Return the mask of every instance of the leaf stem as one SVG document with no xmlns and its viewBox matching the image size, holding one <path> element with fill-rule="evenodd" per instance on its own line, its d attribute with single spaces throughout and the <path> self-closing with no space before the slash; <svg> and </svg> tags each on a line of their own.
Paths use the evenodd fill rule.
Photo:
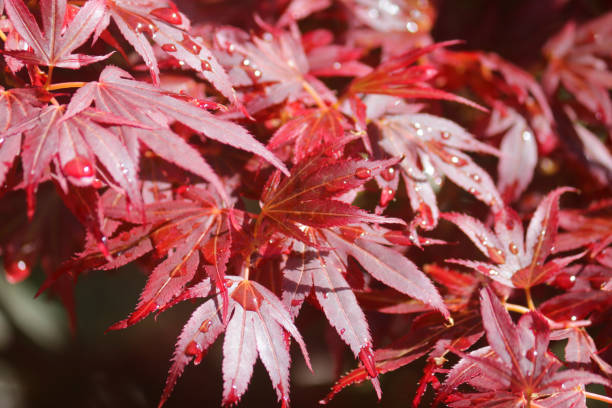
<svg viewBox="0 0 612 408">
<path fill-rule="evenodd" d="M 525 287 L 525 292 L 527 305 L 529 309 L 530 310 L 534 310 L 536 309 L 533 301 L 530 289 L 530 287 Z"/>
<path fill-rule="evenodd" d="M 307 91 L 317 104 L 321 110 L 326 110 L 329 108 L 328 107 L 323 100 L 319 94 L 306 80 L 302 80 L 302 84 L 303 88 Z"/>
<path fill-rule="evenodd" d="M 54 68 L 54 66 L 52 65 L 50 65 L 48 70 L 46 82 L 44 88 L 46 90 L 48 90 L 51 85 L 52 76 Z"/>
<path fill-rule="evenodd" d="M 65 82 L 63 83 L 50 84 L 45 88 L 49 91 L 52 91 L 61 89 L 74 88 L 78 88 L 82 87 L 87 83 L 85 82 Z"/>
<path fill-rule="evenodd" d="M 506 310 L 516 312 L 521 314 L 525 314 L 531 311 L 530 310 L 530 309 L 526 307 L 519 305 L 508 303 L 503 304 L 505 305 Z"/>
<path fill-rule="evenodd" d="M 586 398 L 603 402 L 607 402 L 608 404 L 612 404 L 612 398 L 598 394 L 593 393 L 585 391 L 584 393 L 586 397 Z"/>
</svg>

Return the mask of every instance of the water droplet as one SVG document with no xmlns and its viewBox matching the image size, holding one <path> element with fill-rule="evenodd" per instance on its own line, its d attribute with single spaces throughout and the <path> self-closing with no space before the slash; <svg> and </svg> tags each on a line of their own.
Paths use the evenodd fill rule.
<svg viewBox="0 0 612 408">
<path fill-rule="evenodd" d="M 244 310 L 251 311 L 258 311 L 263 300 L 263 296 L 255 287 L 251 282 L 247 280 L 242 280 L 238 285 L 236 289 L 232 292 L 231 297 L 242 306 Z"/>
<path fill-rule="evenodd" d="M 489 269 L 489 275 L 494 276 L 496 276 L 498 274 L 496 270 L 492 269 Z"/>
<path fill-rule="evenodd" d="M 409 236 L 405 231 L 390 230 L 383 235 L 385 239 L 391 243 L 396 245 L 400 245 L 409 246 L 414 244 L 414 237 Z"/>
<path fill-rule="evenodd" d="M 412 33 L 416 33 L 417 32 L 419 27 L 418 26 L 414 21 L 408 21 L 406 24 L 406 28 L 408 32 Z"/>
<path fill-rule="evenodd" d="M 77 156 L 66 163 L 63 167 L 63 171 L 66 176 L 71 177 L 78 179 L 89 178 L 94 176 L 94 170 L 93 166 L 89 160 L 85 157 L 81 156 Z"/>
<path fill-rule="evenodd" d="M 393 199 L 395 195 L 396 191 L 389 187 L 387 187 L 382 189 L 380 200 L 380 206 L 382 207 L 386 207 Z"/>
<path fill-rule="evenodd" d="M 389 182 L 393 180 L 396 171 L 394 167 L 389 167 L 381 172 L 381 175 L 384 180 L 389 181 Z"/>
<path fill-rule="evenodd" d="M 333 63 L 333 69 L 338 70 L 340 70 L 342 68 L 342 64 L 341 63 L 336 61 L 336 62 Z"/>
<path fill-rule="evenodd" d="M 442 139 L 446 140 L 450 139 L 451 135 L 450 132 L 446 131 L 441 131 L 441 135 Z"/>
<path fill-rule="evenodd" d="M 247 67 L 251 65 L 251 61 L 247 58 L 244 58 L 241 63 L 243 66 Z"/>
<path fill-rule="evenodd" d="M 371 177 L 372 173 L 370 169 L 366 167 L 360 167 L 356 169 L 355 176 L 360 179 L 367 179 Z"/>
<path fill-rule="evenodd" d="M 575 316 L 571 316 L 571 321 L 576 321 L 577 319 L 577 317 Z"/>
<path fill-rule="evenodd" d="M 505 256 L 502 250 L 491 246 L 485 245 L 489 257 L 494 263 L 499 264 L 504 264 L 505 262 Z"/>
<path fill-rule="evenodd" d="M 199 331 L 203 333 L 209 332 L 208 331 L 209 329 L 212 324 L 212 323 L 209 319 L 205 319 L 200 326 Z"/>
<path fill-rule="evenodd" d="M 512 242 L 509 245 L 509 249 L 511 253 L 515 255 L 518 254 L 518 248 L 516 244 Z"/>
<path fill-rule="evenodd" d="M 187 346 L 184 351 L 185 355 L 194 357 L 194 365 L 198 365 L 201 361 L 203 357 L 203 351 L 201 345 L 194 340 L 192 340 Z"/>
<path fill-rule="evenodd" d="M 464 159 L 457 156 L 452 156 L 450 159 L 451 163 L 458 167 L 462 167 L 468 164 L 467 160 Z"/>
<path fill-rule="evenodd" d="M 206 60 L 202 60 L 201 63 L 201 67 L 203 71 L 212 71 L 212 67 L 211 64 L 207 61 Z"/>
<path fill-rule="evenodd" d="M 175 25 L 179 25 L 183 22 L 180 13 L 176 9 L 169 7 L 164 7 L 162 8 L 158 8 L 151 11 L 150 10 L 150 14 L 170 24 Z"/>
<path fill-rule="evenodd" d="M 176 52 L 177 50 L 176 46 L 174 44 L 168 43 L 166 44 L 164 44 L 161 46 L 162 50 L 166 51 L 167 52 Z"/>
<path fill-rule="evenodd" d="M 350 242 L 354 242 L 357 238 L 359 238 L 365 234 L 365 232 L 362 227 L 356 226 L 354 227 L 345 227 L 341 228 L 341 234 L 346 240 Z"/>
<path fill-rule="evenodd" d="M 556 276 L 554 282 L 555 286 L 556 286 L 562 289 L 567 290 L 571 289 L 574 285 L 576 280 L 576 277 L 566 272 L 562 272 Z"/>
<path fill-rule="evenodd" d="M 340 331 L 340 335 L 343 335 L 346 331 L 345 327 L 344 329 L 343 327 Z"/>
<path fill-rule="evenodd" d="M 481 177 L 477 174 L 473 173 L 471 175 L 470 173 L 470 178 L 474 181 L 478 183 L 482 182 L 481 181 Z"/>
<path fill-rule="evenodd" d="M 532 135 L 530 131 L 526 130 L 521 134 L 522 141 L 530 141 L 532 139 Z"/>
<path fill-rule="evenodd" d="M 181 45 L 191 53 L 195 55 L 197 55 L 201 52 L 202 47 L 192 40 L 188 35 L 184 34 L 183 35 L 183 40 L 181 41 Z"/>
<path fill-rule="evenodd" d="M 22 259 L 11 261 L 8 256 L 5 256 L 4 261 L 4 265 L 6 278 L 9 283 L 14 284 L 18 283 L 22 281 L 27 278 L 30 274 L 30 268 L 26 261 Z"/>
</svg>

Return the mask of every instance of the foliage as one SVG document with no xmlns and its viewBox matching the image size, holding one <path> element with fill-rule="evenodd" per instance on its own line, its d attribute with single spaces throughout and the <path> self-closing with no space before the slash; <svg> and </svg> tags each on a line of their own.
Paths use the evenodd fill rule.
<svg viewBox="0 0 612 408">
<path fill-rule="evenodd" d="M 198 365 L 217 338 L 223 333 L 223 405 L 236 404 L 247 390 L 257 357 L 263 362 L 282 407 L 289 406 L 290 344 L 295 341 L 311 371 L 307 344 L 296 321 L 305 303 L 315 307 L 353 354 L 358 365 L 339 379 L 323 404 L 348 385 L 369 380 L 381 399 L 380 376 L 425 358 L 425 368 L 413 404 L 417 407 L 430 386 L 435 392 L 435 403 L 456 407 L 581 407 L 590 399 L 612 402 L 611 398 L 586 391 L 589 383 L 612 387 L 610 357 L 612 302 L 612 156 L 610 152 L 612 64 L 612 14 L 602 14 L 590 21 L 569 21 L 543 44 L 541 55 L 522 67 L 494 53 L 466 50 L 460 41 L 434 42 L 436 6 L 430 1 L 288 0 L 263 2 L 244 10 L 244 26 L 192 21 L 169 0 L 5 1 L 0 3 L 3 49 L 0 103 L 0 210 L 6 217 L 0 230 L 0 247 L 8 282 L 24 280 L 39 263 L 48 277 L 42 288 L 60 296 L 74 321 L 72 283 L 86 271 L 115 269 L 133 262 L 149 276 L 133 312 L 109 329 L 124 329 L 187 300 L 199 303 L 179 336 L 159 406 L 164 404 L 188 364 Z M 566 339 L 563 356 L 553 355 L 553 344 Z M 522 314 L 515 324 L 509 312 Z"/>
</svg>

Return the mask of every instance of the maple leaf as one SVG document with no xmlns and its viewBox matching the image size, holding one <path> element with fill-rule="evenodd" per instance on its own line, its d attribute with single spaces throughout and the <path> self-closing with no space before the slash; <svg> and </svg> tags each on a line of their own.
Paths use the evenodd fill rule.
<svg viewBox="0 0 612 408">
<path fill-rule="evenodd" d="M 66 106 L 54 104 L 32 109 L 27 118 L 12 126 L 2 134 L 2 138 L 15 138 L 23 132 L 23 139 L 21 155 L 24 183 L 27 193 L 29 216 L 33 215 L 35 208 L 35 193 L 38 185 L 47 175 L 48 167 L 52 160 L 56 160 L 56 173 L 67 176 L 73 183 L 83 186 L 92 184 L 96 171 L 95 158 L 97 158 L 109 175 L 128 196 L 137 209 L 142 207 L 142 201 L 137 182 L 137 168 L 120 139 L 105 126 L 109 124 L 125 125 L 130 123 L 113 115 L 90 108 L 81 110 L 78 114 L 65 115 Z"/>
<path fill-rule="evenodd" d="M 442 71 L 441 75 L 448 81 L 450 89 L 467 87 L 492 107 L 491 122 L 497 117 L 505 118 L 514 111 L 527 121 L 528 127 L 532 129 L 535 134 L 542 153 L 549 153 L 558 145 L 558 139 L 554 131 L 555 123 L 553 113 L 544 91 L 541 86 L 529 72 L 493 53 L 473 52 L 455 52 L 443 50 L 435 55 L 435 60 Z"/>
<path fill-rule="evenodd" d="M 517 200 L 531 182 L 538 159 L 538 147 L 532 131 L 525 119 L 513 109 L 508 107 L 503 116 L 499 109 L 493 110 L 487 131 L 488 135 L 505 132 L 500 145 L 500 159 L 498 165 L 498 190 L 507 203 Z"/>
<path fill-rule="evenodd" d="M 301 336 L 280 300 L 270 291 L 259 283 L 234 276 L 227 276 L 223 284 L 230 291 L 229 322 L 224 325 L 220 310 L 223 301 L 219 293 L 210 293 L 210 284 L 205 281 L 189 289 L 183 298 L 209 298 L 201 306 L 196 309 L 183 329 L 176 346 L 173 361 L 159 407 L 163 405 L 189 361 L 199 364 L 207 350 L 221 333 L 225 332 L 223 348 L 224 352 L 223 367 L 223 404 L 228 405 L 237 403 L 247 388 L 252 375 L 254 363 L 259 355 L 269 374 L 283 407 L 287 407 L 289 400 L 289 370 L 290 360 L 288 343 L 286 341 L 285 332 L 289 333 L 299 345 L 307 365 L 312 370 L 304 342 Z"/>
<path fill-rule="evenodd" d="M 287 101 L 291 102 L 297 100 L 304 101 L 309 104 L 315 103 L 321 108 L 325 108 L 328 104 L 336 101 L 334 94 L 322 83 L 309 73 L 308 59 L 302 46 L 299 32 L 295 27 L 289 31 L 284 31 L 267 26 L 260 21 L 266 31 L 262 37 L 250 36 L 237 30 L 219 30 L 216 34 L 215 40 L 228 52 L 223 63 L 231 68 L 229 73 L 235 86 L 251 86 L 260 84 L 264 90 L 264 94 L 256 94 L 245 106 L 250 113 L 256 113 L 271 106 Z"/>
<path fill-rule="evenodd" d="M 447 260 L 447 261 L 467 266 L 505 285 L 512 287 L 527 288 L 540 284 L 561 272 L 565 266 L 584 255 L 584 253 L 554 259 L 546 261 L 552 251 L 558 226 L 558 202 L 561 195 L 573 189 L 565 187 L 554 190 L 545 197 L 536 210 L 525 235 L 522 222 L 516 213 L 508 208 L 495 215 L 495 233 L 486 227 L 478 220 L 467 215 L 455 213 L 442 214 L 443 218 L 457 225 L 492 263 L 478 261 L 458 260 Z"/>
<path fill-rule="evenodd" d="M 314 109 L 309 109 L 302 112 L 295 118 L 286 123 L 278 129 L 268 143 L 267 147 L 273 151 L 279 149 L 285 145 L 294 142 L 292 160 L 294 164 L 301 162 L 304 158 L 321 153 L 321 150 L 329 146 L 333 146 L 344 137 L 344 131 L 347 126 L 346 121 L 338 111 L 330 108 L 326 110 Z"/>
<path fill-rule="evenodd" d="M 611 231 L 612 223 L 609 213 L 612 203 L 608 200 L 604 200 L 600 202 L 595 202 L 585 209 L 566 210 L 559 212 L 559 227 L 568 232 L 562 232 L 558 234 L 555 245 L 555 252 L 562 252 L 569 251 L 581 248 L 587 249 L 590 258 L 595 259 L 603 265 L 609 267 L 612 265 L 610 244 L 612 243 L 612 235 Z"/>
<path fill-rule="evenodd" d="M 111 16 L 124 38 L 132 45 L 137 53 L 141 55 L 150 72 L 154 84 L 159 85 L 159 69 L 157 60 L 150 39 L 159 45 L 160 49 L 196 71 L 209 81 L 225 96 L 237 104 L 236 96 L 231 84 L 229 77 L 212 52 L 200 38 L 190 35 L 190 23 L 187 17 L 179 11 L 171 1 L 161 0 L 114 0 L 106 2 L 106 9 L 96 28 L 96 37 L 106 29 L 110 22 Z"/>
<path fill-rule="evenodd" d="M 480 316 L 471 312 L 465 312 L 457 316 L 453 325 L 449 325 L 446 321 L 440 322 L 440 318 L 432 324 L 412 328 L 409 333 L 396 340 L 390 346 L 375 350 L 374 357 L 376 371 L 381 374 L 397 370 L 425 355 L 429 355 L 428 359 L 432 360 L 443 356 L 449 347 L 460 350 L 466 350 L 482 337 L 483 331 Z M 331 391 L 321 402 L 328 403 L 335 395 L 348 386 L 362 382 L 367 379 L 368 373 L 365 367 L 359 367 L 343 375 L 334 385 Z"/>
<path fill-rule="evenodd" d="M 86 2 L 63 31 L 67 0 L 42 0 L 40 7 L 43 26 L 42 33 L 35 19 L 22 0 L 6 0 L 6 12 L 15 29 L 31 48 L 33 52 L 25 51 L 4 51 L 5 54 L 15 57 L 28 64 L 46 65 L 50 67 L 55 67 L 77 69 L 83 66 L 106 59 L 110 54 L 102 56 L 93 56 L 81 54 L 72 54 L 73 51 L 84 43 L 94 31 L 97 23 L 102 18 L 104 10 L 104 0 L 93 0 Z"/>
<path fill-rule="evenodd" d="M 464 406 L 465 402 L 470 401 L 470 406 L 478 407 L 491 406 L 514 406 L 519 407 L 538 406 L 554 406 L 549 404 L 572 393 L 584 401 L 583 386 L 590 383 L 609 384 L 608 380 L 590 372 L 571 369 L 560 371 L 562 365 L 548 350 L 550 338 L 550 328 L 541 314 L 532 311 L 522 316 L 517 325 L 513 323 L 508 313 L 490 288 L 486 288 L 481 291 L 481 314 L 489 346 L 479 349 L 467 354 L 460 351 L 456 351 L 462 358 L 449 373 L 441 391 L 437 398 L 437 402 L 448 401 L 450 406 Z M 479 391 L 475 393 L 457 395 L 458 400 L 455 404 L 450 393 L 461 383 L 468 383 Z"/>
<path fill-rule="evenodd" d="M 419 215 L 415 221 L 421 228 L 430 229 L 436 227 L 439 214 L 435 194 L 428 178 L 435 178 L 438 172 L 443 174 L 474 196 L 492 207 L 497 212 L 503 202 L 490 176 L 468 156 L 460 150 L 487 153 L 497 155 L 498 151 L 494 148 L 478 141 L 460 126 L 448 120 L 427 114 L 404 114 L 383 116 L 376 122 L 382 133 L 379 144 L 387 153 L 393 156 L 403 155 L 403 159 L 399 164 L 400 172 L 405 183 L 408 196 L 413 210 L 418 211 Z M 379 179 L 379 183 L 387 181 L 397 186 L 397 176 L 391 172 L 380 175 L 384 180 Z M 386 206 L 391 199 L 381 196 L 381 205 Z"/>
<path fill-rule="evenodd" d="M 403 55 L 384 62 L 377 67 L 370 73 L 353 80 L 347 93 L 353 96 L 360 94 L 381 94 L 407 98 L 448 100 L 462 103 L 480 110 L 486 111 L 486 109 L 475 103 L 464 98 L 429 86 L 426 82 L 436 76 L 438 72 L 433 65 L 418 65 L 412 66 L 419 58 L 439 48 L 455 44 L 457 41 L 448 41 L 409 51 Z"/>
<path fill-rule="evenodd" d="M 5 134 L 11 127 L 24 121 L 31 114 L 35 112 L 38 104 L 35 94 L 32 89 L 18 89 L 6 90 L 0 87 L 0 127 L 1 131 L 0 142 L 0 186 L 4 185 L 7 173 L 12 166 L 14 159 L 20 154 L 21 146 L 22 132 L 18 132 L 12 136 L 5 136 Z"/>
<path fill-rule="evenodd" d="M 584 106 L 593 116 L 609 126 L 612 122 L 612 102 L 607 92 L 612 86 L 612 74 L 608 67 L 609 61 L 609 54 L 605 45 L 612 35 L 609 24 L 612 20 L 612 14 L 608 13 L 578 27 L 574 22 L 567 23 L 559 33 L 550 39 L 543 48 L 543 52 L 549 61 L 543 80 L 544 87 L 549 94 L 553 95 L 561 85 L 575 97 L 578 103 Z"/>
<path fill-rule="evenodd" d="M 280 169 L 286 172 L 284 164 L 255 139 L 243 128 L 232 122 L 218 118 L 193 104 L 174 97 L 151 85 L 135 80 L 127 73 L 115 67 L 107 66 L 101 74 L 99 82 L 91 82 L 79 89 L 71 101 L 67 114 L 69 116 L 90 105 L 94 100 L 97 108 L 145 125 L 148 129 L 122 129 L 121 134 L 125 144 L 131 147 L 132 158 L 137 161 L 138 153 L 138 141 L 145 144 L 161 157 L 202 177 L 213 184 L 225 199 L 227 193 L 218 177 L 196 150 L 169 128 L 170 121 L 174 120 L 188 126 L 192 129 L 220 142 L 250 151 L 261 156 Z"/>
<path fill-rule="evenodd" d="M 301 163 L 292 171 L 292 176 L 282 181 L 276 175 L 270 179 L 262 196 L 262 231 L 272 226 L 287 237 L 302 241 L 293 243 L 294 252 L 287 261 L 283 281 L 283 302 L 295 317 L 307 295 L 314 289 L 314 295 L 330 323 L 364 365 L 379 395 L 380 390 L 372 358 L 372 342 L 366 319 L 349 284 L 344 276 L 347 270 L 348 256 L 352 256 L 376 279 L 435 308 L 448 317 L 448 312 L 435 288 L 423 273 L 413 264 L 399 253 L 376 242 L 391 243 L 373 231 L 370 237 L 365 232 L 369 223 L 399 222 L 397 220 L 376 216 L 333 198 L 338 197 L 363 184 L 397 161 L 394 160 L 380 161 L 351 160 L 333 161 L 322 157 Z M 332 227 L 343 227 L 339 231 Z"/>
</svg>

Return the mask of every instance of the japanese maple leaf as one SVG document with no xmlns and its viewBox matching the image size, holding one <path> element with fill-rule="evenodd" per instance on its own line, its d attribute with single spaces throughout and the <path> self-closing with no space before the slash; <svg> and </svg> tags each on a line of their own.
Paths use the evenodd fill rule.
<svg viewBox="0 0 612 408">
<path fill-rule="evenodd" d="M 7 0 L 5 5 L 7 14 L 15 29 L 31 48 L 33 52 L 27 51 L 3 51 L 9 55 L 15 57 L 28 64 L 34 64 L 65 68 L 77 69 L 81 67 L 107 58 L 110 54 L 103 56 L 95 56 L 71 53 L 86 41 L 94 31 L 104 12 L 104 0 L 90 0 L 85 3 L 64 30 L 63 26 L 66 13 L 67 0 L 41 0 L 40 7 L 43 26 L 41 31 L 34 17 L 22 0 Z"/>
<path fill-rule="evenodd" d="M 19 154 L 21 150 L 22 132 L 9 136 L 4 135 L 11 127 L 22 122 L 27 119 L 30 114 L 36 111 L 39 105 L 35 93 L 32 89 L 22 89 L 18 88 L 9 90 L 0 87 L 0 188 L 4 185 L 8 170 L 12 167 L 14 160 Z"/>
<path fill-rule="evenodd" d="M 588 249 L 590 257 L 595 259 L 605 266 L 612 267 L 612 250 L 609 245 L 612 244 L 612 218 L 610 211 L 612 203 L 609 199 L 594 203 L 587 208 L 583 210 L 578 209 L 561 211 L 559 217 L 559 227 L 568 232 L 561 232 L 557 237 L 555 248 L 555 252 L 563 252 L 581 248 Z"/>
<path fill-rule="evenodd" d="M 502 108 L 495 108 L 492 112 L 487 132 L 493 135 L 504 131 L 500 147 L 500 159 L 498 165 L 498 189 L 506 202 L 512 202 L 520 197 L 532 180 L 538 159 L 538 147 L 533 132 L 524 117 L 510 107 L 506 107 L 502 113 Z"/>
<path fill-rule="evenodd" d="M 466 260 L 447 260 L 447 261 L 467 266 L 503 284 L 511 287 L 526 288 L 537 285 L 560 273 L 565 266 L 584 255 L 585 253 L 547 260 L 552 251 L 558 227 L 559 207 L 558 202 L 561 195 L 573 189 L 565 187 L 554 190 L 545 197 L 535 211 L 525 236 L 521 220 L 509 207 L 495 215 L 494 232 L 487 228 L 478 220 L 464 214 L 454 213 L 442 214 L 443 218 L 454 223 L 469 237 L 476 246 L 492 263 L 486 262 Z"/>
<path fill-rule="evenodd" d="M 462 103 L 481 110 L 486 111 L 483 107 L 462 97 L 432 87 L 426 82 L 438 74 L 438 70 L 432 65 L 412 65 L 421 57 L 430 53 L 434 50 L 446 46 L 455 44 L 458 42 L 450 41 L 412 50 L 401 56 L 383 62 L 367 75 L 361 76 L 353 80 L 347 92 L 354 98 L 359 94 L 381 94 L 407 98 L 448 100 Z"/>
<path fill-rule="evenodd" d="M 283 407 L 289 407 L 289 374 L 290 356 L 286 333 L 292 336 L 299 345 L 308 367 L 312 370 L 305 345 L 289 314 L 279 299 L 269 290 L 257 282 L 229 275 L 223 283 L 230 293 L 230 317 L 228 323 L 224 325 L 221 313 L 222 299 L 218 292 L 210 291 L 211 285 L 207 280 L 187 290 L 181 299 L 206 298 L 205 302 L 195 310 L 185 326 L 178 340 L 165 388 L 159 406 L 164 404 L 186 365 L 193 361 L 195 365 L 199 364 L 207 350 L 221 333 L 225 332 L 223 348 L 223 405 L 229 405 L 237 403 L 246 390 L 253 373 L 253 366 L 258 356 L 264 364 Z"/>
<path fill-rule="evenodd" d="M 435 11 L 429 1 L 420 1 L 412 0 L 399 2 L 391 1 L 363 0 L 342 0 L 345 6 L 354 13 L 358 20 L 378 31 L 385 32 L 400 32 L 406 35 L 413 34 L 417 32 L 427 32 L 431 27 Z"/>
<path fill-rule="evenodd" d="M 117 186 L 125 192 L 137 209 L 142 208 L 142 200 L 139 189 L 136 165 L 122 142 L 106 125 L 127 125 L 128 121 L 109 113 L 98 111 L 92 108 L 83 109 L 74 115 L 66 115 L 67 105 L 53 104 L 31 110 L 28 116 L 2 133 L 2 138 L 17 138 L 23 133 L 21 155 L 24 183 L 28 196 L 28 211 L 31 216 L 35 209 L 35 194 L 38 184 L 47 177 L 49 164 L 54 161 L 56 174 L 70 179 L 74 184 L 83 186 L 91 184 L 97 172 L 96 158 Z"/>
<path fill-rule="evenodd" d="M 302 112 L 296 117 L 290 120 L 278 129 L 268 143 L 267 147 L 273 151 L 280 149 L 286 145 L 293 143 L 293 154 L 291 155 L 293 163 L 298 163 L 307 157 L 316 155 L 326 148 L 335 145 L 344 138 L 345 130 L 348 125 L 346 120 L 338 110 L 331 108 L 326 110 L 316 109 L 309 109 Z"/>
<path fill-rule="evenodd" d="M 235 86 L 246 86 L 261 85 L 265 91 L 263 94 L 257 94 L 245 105 L 250 113 L 255 113 L 274 105 L 287 101 L 304 100 L 309 104 L 317 103 L 322 109 L 330 102 L 335 102 L 335 96 L 325 85 L 309 74 L 309 68 L 308 61 L 301 43 L 298 29 L 294 29 L 288 32 L 265 26 L 268 30 L 262 37 L 248 36 L 238 30 L 219 30 L 216 35 L 216 40 L 223 49 L 227 50 L 223 64 L 232 67 L 229 72 Z"/>
<path fill-rule="evenodd" d="M 537 312 L 530 312 L 521 317 L 517 325 L 513 323 L 509 314 L 490 288 L 486 288 L 481 291 L 481 311 L 483 324 L 489 345 L 466 354 L 460 351 L 456 351 L 462 358 L 448 374 L 442 390 L 437 398 L 438 402 L 445 400 L 452 407 L 470 406 L 475 407 L 552 407 L 564 398 L 576 398 L 584 403 L 584 385 L 592 383 L 609 384 L 608 380 L 590 372 L 572 369 L 560 371 L 562 364 L 548 350 L 550 338 L 550 329 L 544 317 Z M 467 383 L 478 391 L 473 393 L 457 393 L 449 396 L 461 383 Z"/>
<path fill-rule="evenodd" d="M 149 69 L 154 84 L 159 85 L 159 69 L 157 59 L 151 44 L 151 40 L 158 44 L 163 51 L 198 72 L 214 85 L 221 93 L 232 101 L 236 103 L 236 96 L 226 72 L 219 64 L 212 52 L 200 38 L 190 35 L 190 23 L 187 17 L 178 10 L 172 1 L 162 0 L 105 0 L 106 9 L 104 15 L 99 19 L 96 29 L 96 37 L 106 29 L 112 17 L 124 38 L 128 41 L 141 56 Z"/>
<path fill-rule="evenodd" d="M 497 149 L 478 141 L 470 134 L 455 123 L 445 119 L 427 114 L 403 114 L 382 116 L 375 122 L 383 133 L 378 143 L 384 151 L 393 156 L 403 155 L 403 159 L 399 164 L 400 172 L 391 171 L 383 174 L 377 180 L 383 187 L 383 194 L 381 198 L 381 205 L 386 206 L 395 193 L 401 173 L 412 208 L 420 213 L 415 221 L 423 229 L 433 229 L 437 224 L 439 213 L 436 198 L 430 178 L 436 179 L 441 173 L 496 211 L 501 208 L 502 200 L 490 176 L 467 155 L 463 151 L 481 152 L 495 155 L 499 154 Z"/>
<path fill-rule="evenodd" d="M 543 83 L 546 90 L 551 95 L 555 93 L 561 85 L 574 96 L 579 103 L 608 126 L 612 123 L 612 102 L 607 91 L 612 87 L 612 73 L 609 69 L 610 58 L 607 45 L 612 37 L 611 23 L 612 19 L 612 14 L 608 13 L 578 27 L 574 22 L 570 22 L 544 46 L 543 53 L 547 56 L 549 63 L 543 79 Z"/>
<path fill-rule="evenodd" d="M 75 262 L 82 262 L 88 268 L 108 269 L 115 268 L 152 250 L 151 242 L 157 254 L 166 257 L 153 270 L 141 295 L 135 310 L 128 318 L 113 325 L 110 329 L 119 329 L 127 327 L 143 319 L 151 313 L 167 307 L 190 283 L 199 269 L 203 269 L 215 284 L 224 301 L 223 316 L 225 322 L 229 311 L 227 289 L 224 283 L 226 265 L 230 257 L 232 242 L 232 233 L 229 218 L 229 209 L 223 207 L 218 197 L 202 187 L 190 186 L 177 199 L 147 204 L 145 208 L 145 222 L 138 216 L 124 210 L 122 206 L 114 205 L 104 210 L 107 216 L 140 225 L 120 233 L 108 242 L 110 252 L 115 258 L 111 263 L 105 262 L 100 266 L 90 263 L 100 259 L 99 252 L 90 250 L 81 254 Z"/>
<path fill-rule="evenodd" d="M 375 368 L 378 373 L 382 374 L 400 369 L 425 355 L 429 355 L 429 359 L 439 358 L 446 354 L 448 348 L 466 350 L 482 337 L 483 331 L 480 316 L 471 311 L 457 315 L 453 326 L 440 319 L 436 322 L 420 327 L 413 327 L 406 335 L 401 337 L 385 348 L 377 349 L 374 354 Z M 368 373 L 365 367 L 359 367 L 343 375 L 333 386 L 331 392 L 320 402 L 325 403 L 330 401 L 335 395 L 348 386 L 362 382 L 368 378 Z"/>
<path fill-rule="evenodd" d="M 67 114 L 70 115 L 88 106 L 94 101 L 97 108 L 138 123 L 142 123 L 147 129 L 117 129 L 125 145 L 129 146 L 132 159 L 137 162 L 139 142 L 145 144 L 161 157 L 202 177 L 213 184 L 222 196 L 226 196 L 225 188 L 215 173 L 203 159 L 200 154 L 183 139 L 169 128 L 171 121 L 177 121 L 212 139 L 258 154 L 282 170 L 286 171 L 284 164 L 240 126 L 232 122 L 221 119 L 189 102 L 176 98 L 149 84 L 135 80 L 126 72 L 118 68 L 109 66 L 101 73 L 99 82 L 91 82 L 78 90 L 71 101 Z"/>
<path fill-rule="evenodd" d="M 454 52 L 446 50 L 434 54 L 434 60 L 441 71 L 440 75 L 446 79 L 450 90 L 460 89 L 467 87 L 492 108 L 489 133 L 497 133 L 503 130 L 495 125 L 501 122 L 507 127 L 513 123 L 508 116 L 520 116 L 519 121 L 525 120 L 527 125 L 535 134 L 539 147 L 544 154 L 553 150 L 558 143 L 558 139 L 554 131 L 555 123 L 552 110 L 548 102 L 546 94 L 536 79 L 528 72 L 497 55 L 493 53 L 471 52 Z"/>
<path fill-rule="evenodd" d="M 294 250 L 287 261 L 283 281 L 283 301 L 293 315 L 297 314 L 306 296 L 312 291 L 330 323 L 364 365 L 376 389 L 380 393 L 372 358 L 372 342 L 367 322 L 354 294 L 345 278 L 349 255 L 357 260 L 374 278 L 439 310 L 447 317 L 448 312 L 435 288 L 423 273 L 402 254 L 384 246 L 391 243 L 382 234 L 366 233 L 369 224 L 374 224 L 399 221 L 370 214 L 337 199 L 332 199 L 360 186 L 395 162 L 395 160 L 385 161 L 346 160 L 335 161 L 322 157 L 309 161 L 300 163 L 292 172 L 292 176 L 282 181 L 277 176 L 270 179 L 262 197 L 262 231 L 271 230 L 297 240 L 292 246 Z"/>
</svg>

